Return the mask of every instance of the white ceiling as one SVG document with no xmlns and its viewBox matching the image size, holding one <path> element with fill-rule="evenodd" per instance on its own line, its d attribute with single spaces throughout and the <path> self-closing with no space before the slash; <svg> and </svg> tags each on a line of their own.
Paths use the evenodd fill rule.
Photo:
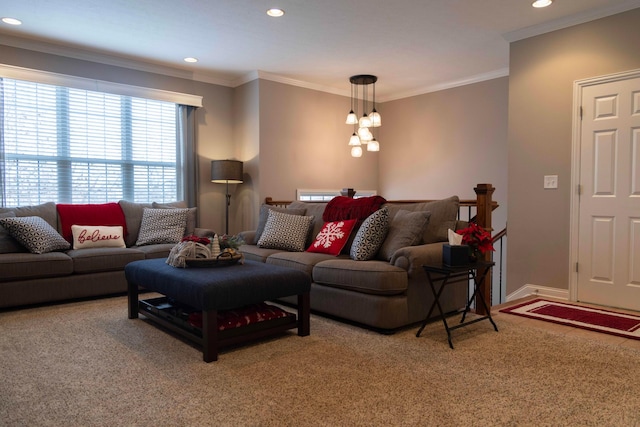
<svg viewBox="0 0 640 427">
<path fill-rule="evenodd" d="M 153 71 L 234 87 L 257 76 L 340 94 L 349 95 L 348 77 L 355 74 L 375 74 L 379 78 L 376 88 L 378 100 L 390 100 L 508 74 L 508 42 L 640 7 L 640 0 L 555 0 L 551 6 L 540 10 L 531 7 L 532 0 L 75 0 L 0 0 L 0 17 L 16 17 L 24 22 L 17 27 L 0 23 L 0 43 L 79 58 Z M 286 10 L 282 18 L 269 18 L 265 12 L 271 6 Z M 188 56 L 198 57 L 199 63 L 189 65 L 182 60 Z"/>
</svg>

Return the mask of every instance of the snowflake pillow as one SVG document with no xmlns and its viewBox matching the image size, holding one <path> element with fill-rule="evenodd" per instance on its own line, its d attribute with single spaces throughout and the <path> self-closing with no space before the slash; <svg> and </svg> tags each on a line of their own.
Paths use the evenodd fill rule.
<svg viewBox="0 0 640 427">
<path fill-rule="evenodd" d="M 349 220 L 345 220 L 329 222 L 326 222 L 321 230 L 316 237 L 315 241 L 311 244 L 307 250 L 309 252 L 323 253 L 335 256 L 339 255 L 341 251 L 346 244 L 352 231 L 358 219 L 351 219 Z"/>
</svg>

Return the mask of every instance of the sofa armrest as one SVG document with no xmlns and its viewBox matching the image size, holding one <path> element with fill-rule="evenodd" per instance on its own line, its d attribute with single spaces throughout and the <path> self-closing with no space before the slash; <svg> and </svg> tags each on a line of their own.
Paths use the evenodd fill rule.
<svg viewBox="0 0 640 427">
<path fill-rule="evenodd" d="M 247 245 L 253 245 L 257 244 L 255 237 L 256 235 L 256 230 L 250 230 L 246 231 L 243 231 L 237 234 L 241 237 Z"/>
<path fill-rule="evenodd" d="M 398 249 L 392 256 L 390 263 L 393 265 L 404 269 L 408 272 L 409 276 L 413 276 L 416 271 L 422 272 L 422 265 L 427 264 L 440 264 L 442 261 L 442 247 L 445 242 L 432 243 L 405 247 Z"/>
</svg>

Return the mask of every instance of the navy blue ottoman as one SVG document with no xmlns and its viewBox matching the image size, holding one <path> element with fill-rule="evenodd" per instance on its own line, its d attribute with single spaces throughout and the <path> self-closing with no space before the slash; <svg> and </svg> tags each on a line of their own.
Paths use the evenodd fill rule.
<svg viewBox="0 0 640 427">
<path fill-rule="evenodd" d="M 217 360 L 219 348 L 279 333 L 297 327 L 299 336 L 307 336 L 310 332 L 310 300 L 309 296 L 311 280 L 307 273 L 293 269 L 251 261 L 231 266 L 202 268 L 176 268 L 166 264 L 165 259 L 148 259 L 129 263 L 125 268 L 125 274 L 128 284 L 128 317 L 133 320 L 140 313 L 167 328 L 202 346 L 203 350 L 203 361 L 208 362 Z M 238 334 L 226 337 L 218 331 L 217 317 L 218 311 L 232 309 L 292 295 L 298 295 L 297 320 L 294 315 L 288 322 L 276 322 L 271 328 L 267 325 L 263 328 L 244 334 Z M 161 317 L 152 314 L 142 309 L 139 299 L 139 288 L 160 293 L 178 302 L 202 311 L 202 338 L 190 333 Z"/>
</svg>

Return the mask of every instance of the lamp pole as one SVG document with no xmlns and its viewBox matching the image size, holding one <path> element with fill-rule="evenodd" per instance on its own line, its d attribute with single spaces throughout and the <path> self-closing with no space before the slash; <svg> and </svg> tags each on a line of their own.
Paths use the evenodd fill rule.
<svg viewBox="0 0 640 427">
<path fill-rule="evenodd" d="M 226 180 L 226 203 L 225 224 L 225 235 L 229 235 L 229 208 L 230 204 L 231 196 L 229 192 L 229 182 L 230 181 Z"/>
<path fill-rule="evenodd" d="M 225 211 L 225 234 L 229 235 L 229 209 L 231 197 L 229 190 L 229 183 L 235 184 L 243 182 L 243 164 L 241 161 L 233 160 L 213 160 L 211 163 L 211 181 L 215 183 L 222 183 L 226 184 L 226 191 L 225 198 L 226 196 Z"/>
</svg>

